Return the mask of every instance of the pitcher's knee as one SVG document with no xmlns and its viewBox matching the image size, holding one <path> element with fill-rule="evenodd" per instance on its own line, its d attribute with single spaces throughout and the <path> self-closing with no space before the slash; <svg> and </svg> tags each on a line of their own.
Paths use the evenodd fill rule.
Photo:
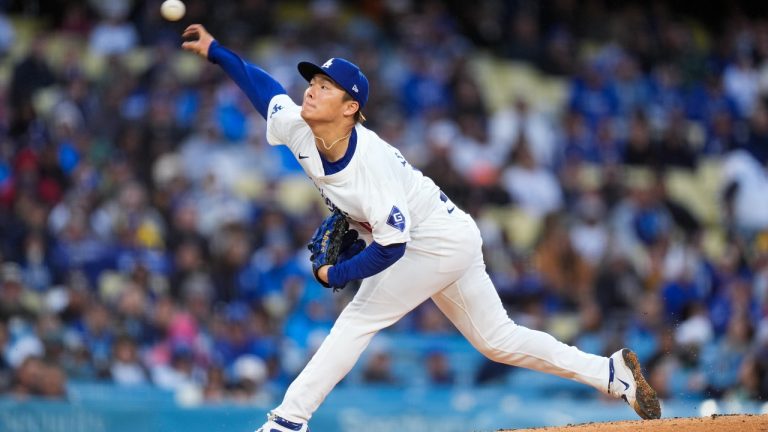
<svg viewBox="0 0 768 432">
<path fill-rule="evenodd" d="M 489 344 L 484 344 L 484 345 L 477 347 L 481 354 L 482 354 L 489 359 L 493 361 L 501 362 L 501 360 L 505 353 L 504 351 L 497 347 Z"/>
</svg>

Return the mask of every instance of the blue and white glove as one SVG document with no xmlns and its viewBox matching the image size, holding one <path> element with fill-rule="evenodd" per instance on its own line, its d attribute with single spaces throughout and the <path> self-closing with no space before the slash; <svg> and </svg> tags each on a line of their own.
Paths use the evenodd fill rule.
<svg viewBox="0 0 768 432">
<path fill-rule="evenodd" d="M 324 220 L 315 232 L 308 245 L 311 255 L 313 273 L 317 281 L 321 283 L 324 287 L 331 288 L 329 284 L 320 279 L 318 273 L 320 268 L 325 265 L 335 265 L 351 258 L 365 248 L 365 243 L 362 239 L 358 239 L 358 232 L 350 229 L 345 216 L 339 211 L 335 211 Z M 335 291 L 344 287 L 333 287 Z"/>
</svg>

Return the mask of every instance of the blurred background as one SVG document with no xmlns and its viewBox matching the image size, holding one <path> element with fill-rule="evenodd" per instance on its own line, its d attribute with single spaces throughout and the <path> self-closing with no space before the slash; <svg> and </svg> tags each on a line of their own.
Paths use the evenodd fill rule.
<svg viewBox="0 0 768 432">
<path fill-rule="evenodd" d="M 606 355 L 625 345 L 636 350 L 664 404 L 665 416 L 762 411 L 768 388 L 768 9 L 765 2 L 724 1 L 702 4 L 667 2 L 436 0 L 186 1 L 187 15 L 177 24 L 161 20 L 158 0 L 0 0 L 0 429 L 7 431 L 253 431 L 313 353 L 356 288 L 333 294 L 314 281 L 305 244 L 326 213 L 319 195 L 286 149 L 266 145 L 264 120 L 219 68 L 180 50 L 180 33 L 189 23 L 202 23 L 222 43 L 274 75 L 298 101 L 306 84 L 296 70 L 296 62 L 342 56 L 359 63 L 372 83 L 366 126 L 380 134 L 477 219 L 483 233 L 487 268 L 512 319 L 591 352 Z M 551 376 L 485 362 L 429 301 L 376 337 L 351 374 L 339 385 L 311 422 L 314 430 L 465 431 L 635 418 L 633 411 L 585 386 Z"/>
</svg>

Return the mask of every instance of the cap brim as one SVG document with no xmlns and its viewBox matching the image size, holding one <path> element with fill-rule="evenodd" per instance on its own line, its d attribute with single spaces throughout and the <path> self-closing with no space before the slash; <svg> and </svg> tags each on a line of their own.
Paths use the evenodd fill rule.
<svg viewBox="0 0 768 432">
<path fill-rule="evenodd" d="M 315 75 L 320 74 L 327 75 L 322 68 L 312 63 L 308 62 L 300 62 L 297 67 L 301 75 L 309 82 Z"/>
</svg>

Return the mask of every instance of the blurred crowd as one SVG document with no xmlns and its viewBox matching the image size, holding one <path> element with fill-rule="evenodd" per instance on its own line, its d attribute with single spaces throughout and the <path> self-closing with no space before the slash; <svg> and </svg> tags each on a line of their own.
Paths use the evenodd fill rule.
<svg viewBox="0 0 768 432">
<path fill-rule="evenodd" d="M 160 0 L 0 1 L 0 362 L 0 394 L 67 398 L 67 382 L 109 381 L 118 386 L 150 385 L 169 390 L 197 389 L 206 402 L 272 403 L 301 369 L 355 291 L 355 285 L 333 295 L 313 280 L 305 244 L 327 211 L 287 150 L 266 145 L 264 121 L 222 71 L 179 51 L 180 32 L 187 23 L 202 22 L 217 39 L 274 75 L 298 102 L 305 85 L 295 68 L 298 61 L 343 56 L 359 64 L 372 83 L 365 124 L 395 146 L 477 220 L 483 231 L 486 265 L 513 320 L 548 332 L 591 353 L 607 354 L 624 345 L 637 351 L 663 398 L 698 397 L 768 399 L 768 19 L 731 6 L 713 26 L 673 10 L 666 2 L 630 2 L 620 6 L 567 0 L 454 2 L 395 0 L 281 2 L 187 0 L 187 15 L 180 24 L 163 22 L 158 13 Z M 495 65 L 524 65 L 562 89 L 560 98 L 539 98 L 544 90 L 533 86 L 496 105 L 490 99 L 500 91 L 476 63 L 481 56 Z M 457 330 L 428 302 L 387 331 L 392 334 L 451 335 Z M 364 360 L 359 384 L 409 385 L 409 376 L 398 376 L 393 352 L 381 348 Z M 419 355 L 432 385 L 454 384 L 451 361 L 438 348 L 426 347 Z M 501 382 L 511 369 L 482 363 L 474 376 L 476 386 Z M 692 179 L 681 194 L 674 178 Z"/>
</svg>

